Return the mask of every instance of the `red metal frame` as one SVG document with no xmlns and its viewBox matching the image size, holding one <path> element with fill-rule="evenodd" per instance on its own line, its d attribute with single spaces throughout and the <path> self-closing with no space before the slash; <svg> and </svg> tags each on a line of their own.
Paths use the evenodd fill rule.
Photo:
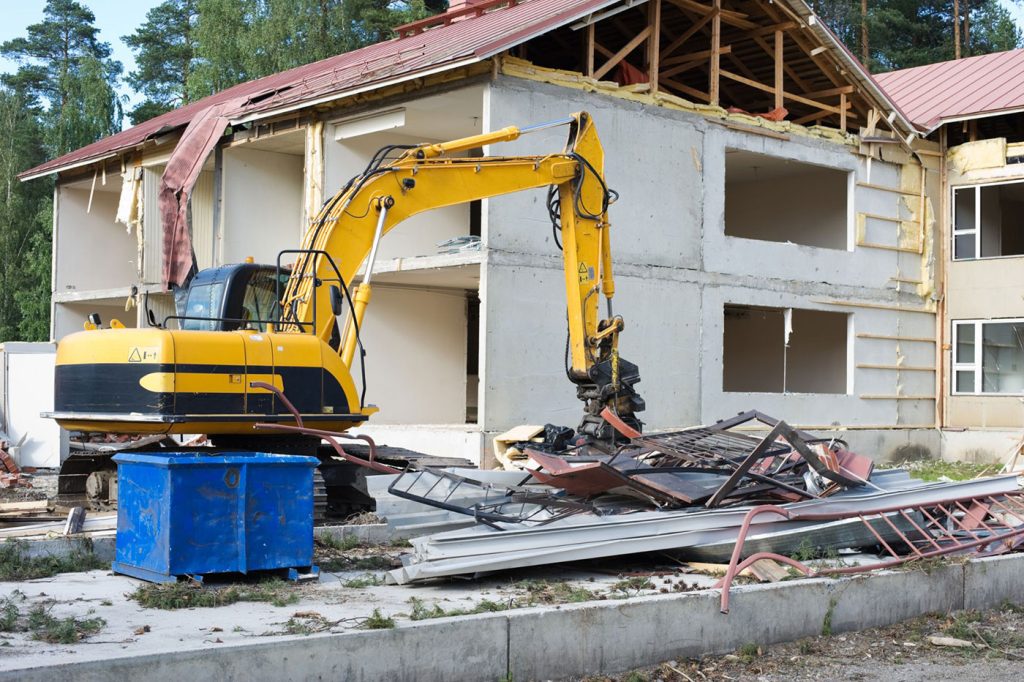
<svg viewBox="0 0 1024 682">
<path fill-rule="evenodd" d="M 790 566 L 810 577 L 861 573 L 895 566 L 914 561 L 960 553 L 970 552 L 983 556 L 1002 554 L 1015 548 L 1019 541 L 1024 539 L 1024 491 L 991 496 L 953 498 L 914 506 L 887 507 L 858 512 L 807 512 L 792 511 L 775 505 L 761 505 L 748 511 L 741 525 L 726 574 L 715 586 L 721 588 L 721 613 L 728 613 L 730 589 L 735 577 L 754 562 L 763 559 L 771 559 Z M 769 552 L 758 552 L 741 561 L 744 544 L 754 518 L 770 513 L 794 521 L 834 521 L 848 519 L 860 519 L 891 558 L 872 564 L 852 566 L 812 568 L 789 557 Z M 901 543 L 910 549 L 910 554 L 901 554 L 876 531 L 870 521 L 883 521 L 900 539 Z M 911 537 L 890 520 L 892 515 L 899 515 L 911 525 L 919 537 Z M 1011 516 L 1018 523 L 1009 524 L 995 517 L 985 522 L 994 513 Z M 918 513 L 927 519 L 923 528 L 909 512 Z M 965 542 L 957 533 L 968 535 L 972 539 Z M 999 545 L 991 550 L 984 547 L 994 544 Z M 971 520 L 972 526 L 965 523 L 964 518 Z M 985 534 L 975 532 L 980 526 Z M 923 551 L 929 544 L 933 549 Z"/>
</svg>

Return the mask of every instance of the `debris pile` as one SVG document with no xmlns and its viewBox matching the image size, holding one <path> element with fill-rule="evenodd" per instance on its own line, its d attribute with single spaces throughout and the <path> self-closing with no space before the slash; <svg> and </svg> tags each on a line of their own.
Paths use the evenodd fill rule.
<svg viewBox="0 0 1024 682">
<path fill-rule="evenodd" d="M 379 513 L 407 531 L 430 530 L 433 534 L 415 538 L 401 568 L 390 572 L 390 580 L 399 583 L 571 561 L 650 552 L 671 552 L 682 559 L 730 563 L 723 584 L 723 611 L 728 607 L 728 587 L 735 575 L 761 558 L 776 559 L 806 574 L 850 573 L 953 553 L 996 554 L 1016 549 L 1024 540 L 1024 501 L 1015 475 L 953 483 L 926 483 L 899 469 L 875 471 L 871 459 L 854 453 L 841 440 L 818 438 L 758 412 L 748 412 L 712 425 L 653 435 L 640 434 L 604 415 L 626 438 L 615 450 L 591 444 L 554 448 L 551 440 L 518 443 L 511 449 L 526 456 L 506 459 L 525 468 L 514 472 L 416 468 L 397 475 L 370 477 Z M 818 551 L 859 550 L 882 555 L 866 564 L 813 569 L 786 556 L 803 547 Z M 765 436 L 754 436 L 743 428 L 755 423 L 769 429 Z"/>
<path fill-rule="evenodd" d="M 18 444 L 12 444 L 1 431 L 0 434 L 0 488 L 32 487 L 29 477 L 20 469 L 12 455 L 13 451 L 20 447 L 25 439 L 24 435 Z"/>
</svg>

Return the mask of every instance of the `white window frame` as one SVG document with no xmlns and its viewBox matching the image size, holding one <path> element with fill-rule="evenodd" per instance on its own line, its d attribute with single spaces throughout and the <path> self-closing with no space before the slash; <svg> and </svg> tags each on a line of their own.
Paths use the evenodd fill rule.
<svg viewBox="0 0 1024 682">
<path fill-rule="evenodd" d="M 951 224 L 952 228 L 952 237 L 950 251 L 953 261 L 979 260 L 981 255 L 981 185 L 971 185 L 953 187 Z M 957 192 L 964 191 L 972 188 L 974 192 L 974 220 L 973 227 L 966 229 L 957 229 L 957 206 L 956 202 Z M 974 235 L 974 257 L 957 257 L 956 252 L 957 237 L 970 235 Z"/>
<path fill-rule="evenodd" d="M 990 256 L 982 257 L 981 252 L 981 192 L 982 188 L 1016 184 L 1024 184 L 1024 178 L 1017 178 L 1007 181 L 976 184 L 959 185 L 951 187 L 950 216 L 951 235 L 950 252 L 951 260 L 958 262 L 978 260 L 990 260 L 1002 258 L 1024 258 L 1024 254 Z M 975 193 L 974 203 L 975 207 L 975 218 L 973 227 L 958 230 L 956 224 L 956 192 L 969 189 L 973 189 Z M 975 256 L 970 258 L 956 256 L 956 237 L 966 235 L 974 234 L 974 250 Z"/>
<path fill-rule="evenodd" d="M 952 337 L 950 389 L 952 395 L 967 395 L 987 397 L 1012 396 L 1024 396 L 1024 392 L 983 392 L 983 371 L 982 367 L 983 359 L 983 325 L 988 324 L 1024 324 L 1024 318 L 999 318 L 993 319 L 952 320 Z M 964 363 L 957 362 L 957 351 L 961 327 L 967 327 L 973 330 L 974 344 L 974 362 Z M 974 373 L 974 389 L 970 391 L 957 391 L 957 371 L 968 371 Z"/>
</svg>

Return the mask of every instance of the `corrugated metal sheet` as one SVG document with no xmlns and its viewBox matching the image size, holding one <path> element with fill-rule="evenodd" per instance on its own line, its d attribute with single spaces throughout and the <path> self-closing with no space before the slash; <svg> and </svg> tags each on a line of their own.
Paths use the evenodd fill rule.
<svg viewBox="0 0 1024 682">
<path fill-rule="evenodd" d="M 214 173 L 206 171 L 200 174 L 190 198 L 191 208 L 191 221 L 192 243 L 199 270 L 214 266 L 215 251 L 214 212 L 213 208 L 214 194 Z"/>
<path fill-rule="evenodd" d="M 876 75 L 875 79 L 885 91 L 916 124 L 930 132 L 946 121 L 1024 108 L 1024 50 L 1015 50 L 939 63 Z"/>
<path fill-rule="evenodd" d="M 141 270 L 142 282 L 148 284 L 159 283 L 161 279 L 162 267 L 162 252 L 163 232 L 158 202 L 159 185 L 164 166 L 144 167 L 143 174 L 143 236 L 144 240 L 142 265 Z"/>
<path fill-rule="evenodd" d="M 471 17 L 404 38 L 387 41 L 242 84 L 167 113 L 24 172 L 19 176 L 24 179 L 108 156 L 112 153 L 131 148 L 151 138 L 185 126 L 199 111 L 238 97 L 246 97 L 246 102 L 231 118 L 237 118 L 334 96 L 339 97 L 350 91 L 387 83 L 400 78 L 412 78 L 422 73 L 462 62 L 484 59 L 524 40 L 585 15 L 618 0 L 522 0 L 519 4 L 490 11 L 478 17 Z"/>
</svg>

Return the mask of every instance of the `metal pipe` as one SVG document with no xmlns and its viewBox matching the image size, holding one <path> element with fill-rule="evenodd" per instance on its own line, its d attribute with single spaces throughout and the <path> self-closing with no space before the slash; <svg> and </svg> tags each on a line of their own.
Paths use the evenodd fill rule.
<svg viewBox="0 0 1024 682">
<path fill-rule="evenodd" d="M 389 208 L 394 205 L 394 200 L 390 195 L 381 199 L 379 204 L 380 212 L 378 219 L 370 252 L 365 270 L 365 274 L 363 280 L 363 285 L 369 285 L 371 280 L 373 268 L 382 234 L 383 229 Z M 360 318 L 359 322 L 363 321 Z"/>
</svg>

